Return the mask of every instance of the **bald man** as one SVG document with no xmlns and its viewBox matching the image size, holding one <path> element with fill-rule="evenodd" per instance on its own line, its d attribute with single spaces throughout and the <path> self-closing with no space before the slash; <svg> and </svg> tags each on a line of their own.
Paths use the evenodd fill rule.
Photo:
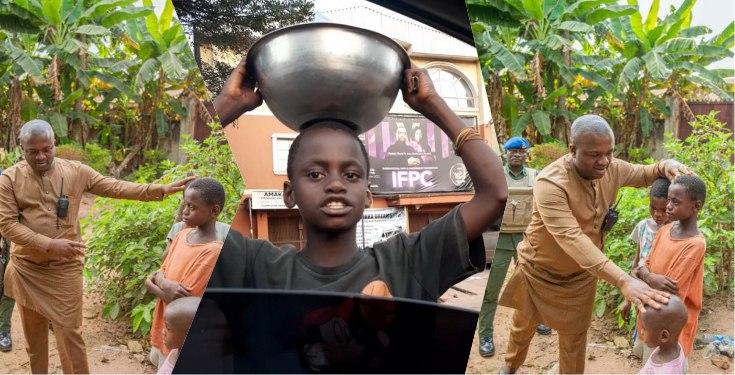
<svg viewBox="0 0 735 375">
<path fill-rule="evenodd" d="M 15 299 L 20 313 L 32 373 L 48 373 L 48 323 L 52 323 L 63 373 L 89 373 L 85 345 L 81 332 L 82 318 L 82 293 L 84 254 L 85 245 L 81 241 L 78 213 L 82 195 L 86 192 L 107 197 L 148 201 L 161 199 L 166 195 L 183 190 L 186 179 L 168 185 L 148 184 L 142 185 L 103 176 L 84 164 L 55 157 L 55 137 L 51 126 L 43 120 L 32 120 L 21 127 L 19 138 L 24 160 L 7 169 L 0 177 L 0 233 L 12 242 L 9 262 L 4 281 L 5 294 Z"/>
<path fill-rule="evenodd" d="M 658 308 L 669 299 L 667 293 L 654 290 L 643 282 L 629 275 L 607 258 L 603 251 L 603 222 L 609 209 L 614 203 L 618 189 L 624 186 L 641 187 L 648 186 L 658 177 L 672 178 L 678 175 L 692 173 L 686 166 L 673 160 L 665 160 L 649 166 L 634 165 L 613 157 L 614 135 L 609 125 L 601 116 L 585 114 L 572 123 L 569 153 L 549 165 L 540 172 L 534 185 L 532 219 L 517 250 L 518 263 L 498 303 L 515 309 L 505 363 L 500 373 L 513 373 L 524 363 L 537 323 L 544 323 L 559 332 L 559 373 L 584 373 L 587 331 L 590 325 L 597 280 L 602 279 L 620 289 L 623 296 L 643 309 L 645 305 Z"/>
</svg>

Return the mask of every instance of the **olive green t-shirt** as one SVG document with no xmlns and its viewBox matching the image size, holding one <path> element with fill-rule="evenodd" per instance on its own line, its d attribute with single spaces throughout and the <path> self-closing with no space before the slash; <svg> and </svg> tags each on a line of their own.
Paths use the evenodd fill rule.
<svg viewBox="0 0 735 375">
<path fill-rule="evenodd" d="M 459 211 L 457 206 L 443 217 L 432 222 L 420 231 L 412 234 L 401 233 L 369 247 L 358 250 L 351 260 L 340 266 L 328 268 L 312 265 L 294 248 L 282 249 L 267 241 L 244 238 L 235 231 L 230 231 L 222 249 L 208 286 L 222 288 L 304 289 L 323 291 L 358 293 L 435 301 L 454 284 L 479 271 L 484 264 L 484 248 L 481 235 L 469 244 Z"/>
</svg>

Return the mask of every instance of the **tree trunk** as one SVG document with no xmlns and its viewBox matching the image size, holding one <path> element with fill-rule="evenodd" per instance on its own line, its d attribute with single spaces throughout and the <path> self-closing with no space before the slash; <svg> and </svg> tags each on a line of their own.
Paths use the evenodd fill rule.
<svg viewBox="0 0 735 375">
<path fill-rule="evenodd" d="M 89 131 L 83 118 L 79 115 L 83 113 L 85 109 L 83 105 L 84 95 L 77 99 L 74 105 L 74 110 L 77 115 L 72 122 L 74 131 L 72 134 L 74 140 L 84 147 L 89 137 Z M 82 70 L 86 70 L 88 64 L 86 51 L 83 49 L 79 49 L 79 56 Z M 76 81 L 77 88 L 81 88 L 83 84 L 80 80 Z"/>
<path fill-rule="evenodd" d="M 539 51 L 534 56 L 531 63 L 531 70 L 532 80 L 534 87 L 536 91 L 537 98 L 539 102 L 546 97 L 546 93 L 542 75 L 543 65 L 543 59 Z"/>
<path fill-rule="evenodd" d="M 60 72 L 60 64 L 59 60 L 58 55 L 54 55 L 49 66 L 48 73 L 49 77 L 48 78 L 52 91 L 53 99 L 57 103 L 63 100 L 63 95 L 60 86 L 59 78 Z"/>
<path fill-rule="evenodd" d="M 486 90 L 490 106 L 490 111 L 492 118 L 492 122 L 494 125 L 497 135 L 499 144 L 502 144 L 506 141 L 508 133 L 508 129 L 505 118 L 504 118 L 502 113 L 503 93 L 501 78 L 496 72 L 492 72 L 489 78 L 486 86 Z"/>
<path fill-rule="evenodd" d="M 568 118 L 562 115 L 555 117 L 554 125 L 552 129 L 552 136 L 568 145 L 569 142 L 569 137 L 571 124 Z M 556 106 L 559 111 L 563 111 L 567 109 L 566 105 L 567 95 L 561 95 L 557 100 Z M 569 47 L 564 46 L 562 51 L 564 59 L 565 66 L 571 66 L 571 53 Z M 569 38 L 568 32 L 565 37 Z"/>
<path fill-rule="evenodd" d="M 193 24 L 192 27 L 192 44 L 195 61 L 200 72 L 202 71 L 201 50 L 201 46 L 199 42 L 198 33 L 195 26 Z"/>
<path fill-rule="evenodd" d="M 17 139 L 20 128 L 22 124 L 21 112 L 22 94 L 20 80 L 15 76 L 11 77 L 10 94 L 10 109 L 9 114 L 10 126 L 7 143 L 7 149 L 10 151 L 14 149 L 18 146 Z"/>
</svg>

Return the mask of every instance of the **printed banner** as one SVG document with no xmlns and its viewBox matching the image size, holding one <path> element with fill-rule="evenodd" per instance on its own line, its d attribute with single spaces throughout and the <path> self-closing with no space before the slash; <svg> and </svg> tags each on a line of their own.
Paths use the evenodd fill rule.
<svg viewBox="0 0 735 375">
<path fill-rule="evenodd" d="M 358 222 L 356 233 L 356 242 L 359 247 L 370 247 L 376 242 L 383 241 L 400 232 L 406 232 L 408 229 L 407 213 L 404 207 L 392 207 L 388 208 L 365 209 L 363 213 L 363 219 Z"/>
<path fill-rule="evenodd" d="M 455 155 L 451 141 L 438 127 L 423 116 L 388 116 L 379 125 L 360 136 L 370 156 L 371 169 L 369 178 L 371 190 L 375 193 L 418 193 L 468 191 L 472 189 L 471 181 L 461 158 Z M 461 119 L 469 126 L 476 126 L 475 117 L 465 117 Z"/>
<path fill-rule="evenodd" d="M 283 200 L 283 191 L 274 189 L 261 189 L 257 190 L 245 190 L 245 194 L 251 194 L 251 209 L 288 209 Z"/>
</svg>

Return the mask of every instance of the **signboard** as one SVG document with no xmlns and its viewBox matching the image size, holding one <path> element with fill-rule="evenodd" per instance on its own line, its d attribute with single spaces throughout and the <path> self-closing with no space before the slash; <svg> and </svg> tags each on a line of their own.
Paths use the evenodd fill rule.
<svg viewBox="0 0 735 375">
<path fill-rule="evenodd" d="M 405 208 L 391 207 L 387 208 L 366 209 L 363 213 L 363 219 L 358 222 L 356 233 L 356 242 L 359 247 L 370 247 L 376 242 L 383 241 L 400 232 L 406 232 L 408 228 L 407 214 Z"/>
<path fill-rule="evenodd" d="M 371 167 L 369 179 L 371 190 L 375 193 L 418 193 L 468 191 L 472 189 L 471 181 L 462 160 L 454 154 L 451 140 L 438 127 L 423 116 L 388 116 L 379 125 L 360 136 L 369 154 Z M 469 126 L 475 126 L 475 117 L 463 117 L 463 121 Z"/>
<path fill-rule="evenodd" d="M 245 190 L 245 194 L 251 194 L 251 209 L 288 209 L 285 205 L 283 199 L 283 191 L 274 189 L 267 189 L 263 190 Z"/>
</svg>

